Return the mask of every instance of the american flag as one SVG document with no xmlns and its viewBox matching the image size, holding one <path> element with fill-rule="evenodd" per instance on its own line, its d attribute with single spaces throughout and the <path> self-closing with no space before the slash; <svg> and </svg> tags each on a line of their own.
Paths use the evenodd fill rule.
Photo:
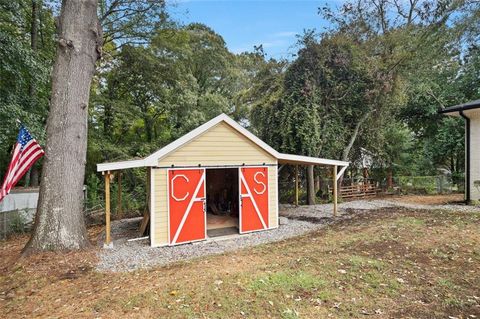
<svg viewBox="0 0 480 319">
<path fill-rule="evenodd" d="M 22 125 L 17 138 L 17 141 L 14 147 L 12 158 L 5 176 L 4 181 L 0 190 L 0 201 L 4 198 L 35 162 L 44 155 L 44 151 L 37 142 L 30 134 L 26 128 Z"/>
</svg>

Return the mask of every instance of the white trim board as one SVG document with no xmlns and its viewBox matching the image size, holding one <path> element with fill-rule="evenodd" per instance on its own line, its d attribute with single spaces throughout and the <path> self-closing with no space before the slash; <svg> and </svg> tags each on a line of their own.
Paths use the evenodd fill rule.
<svg viewBox="0 0 480 319">
<path fill-rule="evenodd" d="M 150 168 L 149 172 L 150 176 L 150 229 L 150 244 L 153 248 L 156 244 L 155 239 L 155 225 L 156 221 L 155 208 L 155 200 L 156 196 L 155 191 L 155 183 L 156 175 L 154 170 Z"/>
<path fill-rule="evenodd" d="M 261 148 L 266 152 L 281 161 L 285 163 L 295 164 L 332 165 L 342 166 L 346 167 L 350 164 L 348 162 L 304 156 L 280 153 L 264 142 L 225 114 L 221 114 L 174 141 L 152 154 L 143 159 L 97 164 L 97 171 L 101 172 L 138 167 L 154 167 L 158 165 L 159 160 L 207 131 L 211 128 L 222 122 L 227 124 Z"/>
<path fill-rule="evenodd" d="M 130 168 L 143 167 L 147 166 L 144 159 L 139 159 L 135 160 L 121 161 L 116 162 L 104 163 L 97 164 L 97 171 L 100 172 L 118 170 Z"/>
<path fill-rule="evenodd" d="M 188 133 L 149 156 L 145 158 L 145 162 L 149 165 L 155 166 L 158 165 L 158 161 L 176 149 L 192 140 L 207 131 L 211 128 L 222 122 L 224 122 L 249 139 L 272 156 L 277 157 L 278 152 L 257 137 L 225 114 L 220 114 L 220 115 L 200 126 Z"/>
<path fill-rule="evenodd" d="M 333 165 L 345 167 L 349 166 L 349 162 L 313 157 L 299 155 L 280 153 L 279 152 L 277 158 L 281 164 L 287 163 L 290 164 L 294 164 L 296 163 L 301 164 L 324 165 L 328 165 L 333 166 Z"/>
</svg>

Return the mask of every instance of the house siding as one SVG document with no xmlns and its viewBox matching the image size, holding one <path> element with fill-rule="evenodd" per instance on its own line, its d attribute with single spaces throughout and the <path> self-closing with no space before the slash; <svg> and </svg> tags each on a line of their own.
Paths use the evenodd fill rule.
<svg viewBox="0 0 480 319">
<path fill-rule="evenodd" d="M 474 184 L 475 181 L 480 181 L 480 114 L 477 110 L 476 112 L 470 112 L 466 115 L 470 118 L 470 192 L 471 200 L 480 200 L 480 187 L 475 187 Z"/>
<path fill-rule="evenodd" d="M 154 184 L 153 182 L 154 192 L 155 196 L 153 201 L 154 203 L 154 211 L 152 219 L 153 221 L 152 225 L 154 230 L 153 240 L 152 241 L 152 246 L 160 246 L 168 244 L 168 221 L 167 180 L 167 170 L 163 169 L 154 169 Z"/>
</svg>

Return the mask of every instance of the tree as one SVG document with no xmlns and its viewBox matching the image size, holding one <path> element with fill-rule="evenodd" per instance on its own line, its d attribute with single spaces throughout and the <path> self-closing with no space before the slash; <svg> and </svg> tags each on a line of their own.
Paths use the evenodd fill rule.
<svg viewBox="0 0 480 319">
<path fill-rule="evenodd" d="M 152 48 L 158 57 L 175 66 L 170 70 L 169 79 L 171 74 L 177 77 L 177 92 L 184 100 L 171 110 L 170 116 L 171 124 L 177 137 L 192 129 L 222 112 L 230 113 L 234 108 L 233 103 L 235 81 L 232 77 L 234 66 L 234 56 L 228 50 L 222 37 L 203 24 L 193 23 L 180 28 L 159 30 L 152 42 Z"/>
<path fill-rule="evenodd" d="M 303 40 L 303 46 L 298 54 L 298 58 L 288 67 L 285 77 L 285 102 L 287 111 L 283 113 L 285 121 L 282 125 L 284 129 L 284 141 L 285 151 L 294 152 L 309 156 L 338 157 L 340 153 L 342 160 L 349 160 L 350 152 L 359 134 L 361 127 L 374 112 L 378 114 L 390 105 L 384 103 L 384 97 L 391 89 L 391 80 L 386 74 L 378 58 L 368 56 L 368 45 L 359 40 L 351 38 L 347 35 L 337 34 L 325 36 L 318 42 L 308 33 Z M 309 196 L 309 204 L 314 202 L 314 181 L 313 166 L 308 171 L 307 192 Z"/>
<path fill-rule="evenodd" d="M 32 0 L 31 5 L 31 15 L 30 42 L 31 48 L 34 54 L 37 54 L 38 46 L 39 15 L 41 4 L 36 0 Z M 36 187 L 39 183 L 39 171 L 38 164 L 34 164 L 25 175 L 25 186 L 32 186 Z M 32 102 L 32 107 L 34 107 L 36 103 L 36 83 L 31 79 L 29 86 L 29 92 L 30 98 Z"/>
<path fill-rule="evenodd" d="M 146 45 L 150 43 L 150 39 L 156 29 L 160 26 L 168 22 L 168 14 L 166 13 L 164 0 L 99 0 L 99 5 L 98 10 L 99 20 L 102 26 L 104 42 L 104 46 L 106 46 L 113 51 L 125 45 Z"/>
<path fill-rule="evenodd" d="M 41 181 L 40 196 L 32 235 L 24 250 L 25 253 L 47 250 L 79 249 L 89 245 L 83 214 L 83 184 L 85 168 L 87 141 L 87 116 L 90 86 L 94 74 L 96 61 L 100 58 L 102 43 L 102 33 L 97 15 L 97 0 L 63 0 L 58 24 L 58 38 L 57 51 L 52 76 L 52 93 L 50 110 L 47 122 L 47 138 L 45 150 L 45 159 Z"/>
<path fill-rule="evenodd" d="M 426 85 L 431 79 L 425 75 L 434 76 L 455 60 L 455 47 L 463 47 L 458 41 L 467 28 L 471 35 L 478 24 L 475 19 L 476 13 L 462 1 L 442 2 L 429 1 L 349 0 L 336 11 L 326 7 L 320 9 L 320 14 L 331 23 L 331 30 L 318 34 L 314 31 L 308 31 L 300 39 L 298 56 L 277 79 L 270 87 L 263 87 L 254 81 L 253 87 L 260 88 L 259 99 L 254 102 L 251 115 L 253 126 L 265 140 L 283 151 L 300 153 L 306 155 L 338 158 L 355 163 L 362 147 L 375 151 L 381 162 L 393 167 L 403 155 L 394 154 L 395 140 L 405 140 L 405 145 L 409 145 L 408 137 L 417 133 L 404 123 L 403 108 L 412 110 L 419 105 L 414 102 L 419 98 L 429 104 L 434 116 L 428 115 L 431 122 L 438 123 L 437 106 L 432 106 L 431 93 L 436 91 Z M 417 159 L 421 157 L 414 147 L 404 149 Z M 312 188 L 312 170 L 310 170 L 308 184 Z M 418 88 L 429 87 L 420 94 Z M 461 21 L 464 16 L 468 16 L 467 23 Z"/>
<path fill-rule="evenodd" d="M 244 107 L 238 92 L 244 92 L 251 82 L 247 79 L 252 75 L 246 70 L 254 62 L 247 59 L 240 58 L 229 52 L 222 37 L 206 26 L 201 24 L 182 25 L 166 22 L 154 27 L 145 45 L 124 44 L 112 51 L 112 55 L 105 58 L 105 66 L 97 75 L 93 84 L 89 116 L 89 137 L 87 157 L 87 184 L 95 185 L 96 172 L 95 163 L 106 161 L 119 160 L 146 156 L 190 130 L 223 112 L 231 114 L 235 112 L 242 119 L 240 108 Z M 124 181 L 125 190 L 143 191 L 145 175 L 129 170 Z M 144 205 L 144 200 L 140 195 L 130 199 L 136 208 Z"/>
<path fill-rule="evenodd" d="M 54 26 L 52 13 L 47 7 L 42 6 L 40 2 L 36 2 L 37 26 L 32 26 L 33 4 L 31 0 L 22 0 L 20 1 L 5 1 L 0 3 L 0 61 L 0 121 L 0 177 L 7 170 L 5 168 L 10 160 L 9 149 L 13 144 L 18 133 L 17 119 L 21 120 L 29 129 L 39 142 L 43 145 L 45 132 L 44 128 L 47 112 L 50 92 L 49 77 L 51 62 L 53 55 L 53 40 Z M 31 29 L 36 29 L 35 33 L 40 36 L 35 40 Z M 32 185 L 35 181 L 35 174 L 32 174 Z M 39 165 L 34 167 L 35 172 Z M 25 180 L 25 185 L 29 184 Z"/>
<path fill-rule="evenodd" d="M 169 68 L 162 64 L 160 60 L 156 58 L 149 48 L 128 46 L 124 46 L 118 57 L 119 66 L 115 69 L 109 77 L 109 90 L 116 90 L 117 100 L 122 99 L 126 102 L 128 101 L 133 112 L 137 113 L 143 121 L 146 142 L 151 143 L 154 137 L 154 125 L 156 120 L 166 113 L 168 103 L 166 100 L 169 91 L 175 83 L 174 78 L 167 77 L 165 71 Z M 106 121 L 109 116 L 105 116 Z"/>
</svg>

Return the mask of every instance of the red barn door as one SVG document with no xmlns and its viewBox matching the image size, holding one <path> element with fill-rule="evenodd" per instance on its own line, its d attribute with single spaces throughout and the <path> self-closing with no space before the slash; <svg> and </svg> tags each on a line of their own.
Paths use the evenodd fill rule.
<svg viewBox="0 0 480 319">
<path fill-rule="evenodd" d="M 240 233 L 268 229 L 269 225 L 268 181 L 268 167 L 247 167 L 243 168 L 239 168 L 240 212 Z"/>
<path fill-rule="evenodd" d="M 168 171 L 169 205 L 169 241 L 172 245 L 206 239 L 206 224 L 205 201 L 205 169 L 173 169 Z"/>
</svg>

